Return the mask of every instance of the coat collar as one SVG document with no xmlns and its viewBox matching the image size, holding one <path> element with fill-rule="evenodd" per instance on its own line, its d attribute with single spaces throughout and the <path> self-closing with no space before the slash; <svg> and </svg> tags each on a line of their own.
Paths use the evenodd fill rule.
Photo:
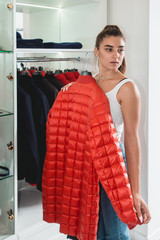
<svg viewBox="0 0 160 240">
<path fill-rule="evenodd" d="M 76 82 L 83 83 L 95 83 L 96 82 L 94 78 L 92 76 L 88 75 L 79 75 L 79 76 Z"/>
</svg>

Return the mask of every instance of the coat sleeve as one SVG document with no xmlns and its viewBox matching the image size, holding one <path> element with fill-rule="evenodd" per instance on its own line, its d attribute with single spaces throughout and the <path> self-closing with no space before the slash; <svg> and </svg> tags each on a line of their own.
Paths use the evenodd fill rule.
<svg viewBox="0 0 160 240">
<path fill-rule="evenodd" d="M 67 122 L 61 114 L 64 113 L 63 109 L 66 105 L 65 102 L 66 98 L 62 91 L 60 91 L 52 107 L 49 112 L 47 121 L 46 130 L 46 152 L 44 164 L 43 168 L 42 183 L 42 193 L 43 215 L 43 220 L 50 223 L 56 222 L 58 223 L 61 216 L 61 208 L 62 198 L 64 169 L 65 149 L 65 137 L 64 130 L 66 127 Z"/>
<path fill-rule="evenodd" d="M 47 221 L 48 222 L 55 222 L 55 216 L 54 212 L 55 204 L 55 175 L 54 166 L 55 162 L 52 157 L 52 147 L 50 139 L 52 136 L 51 132 L 52 128 L 51 123 L 50 123 L 52 119 L 51 118 L 51 110 L 48 115 L 47 125 L 46 132 L 46 148 L 47 148 L 44 165 L 43 167 L 42 184 L 42 194 L 43 214 L 43 220 Z"/>
<path fill-rule="evenodd" d="M 130 229 L 134 228 L 139 223 L 136 213 L 134 209 L 133 200 L 131 189 L 128 176 L 122 154 L 119 142 L 117 136 L 115 128 L 111 117 L 109 103 L 107 97 L 103 102 L 103 97 L 100 102 L 93 105 L 91 116 L 90 135 L 90 144 L 91 154 L 98 176 L 101 183 L 109 198 L 114 209 L 122 222 L 126 223 Z"/>
</svg>

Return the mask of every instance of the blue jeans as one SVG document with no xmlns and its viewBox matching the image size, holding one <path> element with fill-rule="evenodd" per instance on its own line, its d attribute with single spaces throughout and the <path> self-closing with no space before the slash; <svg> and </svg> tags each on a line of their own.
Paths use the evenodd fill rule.
<svg viewBox="0 0 160 240">
<path fill-rule="evenodd" d="M 129 231 L 128 226 L 121 221 L 114 210 L 110 201 L 108 197 L 101 184 L 100 182 L 100 202 L 99 215 L 99 219 L 97 235 L 97 240 L 130 240 Z M 125 163 L 126 164 L 124 147 L 122 143 L 120 143 L 121 148 L 123 155 L 123 156 Z"/>
</svg>

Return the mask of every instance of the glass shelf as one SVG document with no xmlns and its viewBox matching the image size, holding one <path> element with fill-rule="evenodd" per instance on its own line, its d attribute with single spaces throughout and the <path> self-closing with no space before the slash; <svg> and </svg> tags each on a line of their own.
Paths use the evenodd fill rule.
<svg viewBox="0 0 160 240">
<path fill-rule="evenodd" d="M 0 50 L 0 53 L 13 53 L 13 51 L 5 50 Z"/>
<path fill-rule="evenodd" d="M 13 113 L 6 111 L 5 111 L 1 109 L 0 110 L 0 117 L 11 115 L 13 115 Z"/>
<path fill-rule="evenodd" d="M 0 203 L 0 240 L 1 240 L 9 236 L 10 235 L 14 234 L 14 218 L 12 221 L 9 217 L 9 213 L 8 215 L 9 210 L 12 210 L 14 214 L 14 200 L 13 196 L 14 182 L 14 178 L 13 176 L 9 176 L 8 178 L 3 179 L 3 181 L 0 181 L 0 188 L 1 192 Z"/>
<path fill-rule="evenodd" d="M 11 174 L 7 176 L 0 177 L 0 181 L 1 181 L 8 178 L 13 177 L 13 174 Z"/>
</svg>

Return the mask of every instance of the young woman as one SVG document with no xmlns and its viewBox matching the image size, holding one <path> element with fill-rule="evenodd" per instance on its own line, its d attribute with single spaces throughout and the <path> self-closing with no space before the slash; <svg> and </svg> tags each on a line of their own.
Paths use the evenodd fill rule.
<svg viewBox="0 0 160 240">
<path fill-rule="evenodd" d="M 97 83 L 109 99 L 111 113 L 123 154 L 127 165 L 128 173 L 133 195 L 134 205 L 138 217 L 142 224 L 147 224 L 151 218 L 149 210 L 140 193 L 140 147 L 138 133 L 138 129 L 140 114 L 140 95 L 135 83 L 124 75 L 126 69 L 125 56 L 125 38 L 118 26 L 112 25 L 107 25 L 98 35 L 96 39 L 95 50 L 95 54 L 98 59 L 99 72 L 95 77 Z M 97 240 L 128 240 L 130 239 L 127 225 L 121 222 L 114 210 L 102 186 L 100 187 L 100 202 L 99 223 L 98 227 Z M 122 142 L 122 135 L 124 129 L 124 145 Z M 64 90 L 71 86 L 70 85 L 64 88 Z"/>
</svg>

